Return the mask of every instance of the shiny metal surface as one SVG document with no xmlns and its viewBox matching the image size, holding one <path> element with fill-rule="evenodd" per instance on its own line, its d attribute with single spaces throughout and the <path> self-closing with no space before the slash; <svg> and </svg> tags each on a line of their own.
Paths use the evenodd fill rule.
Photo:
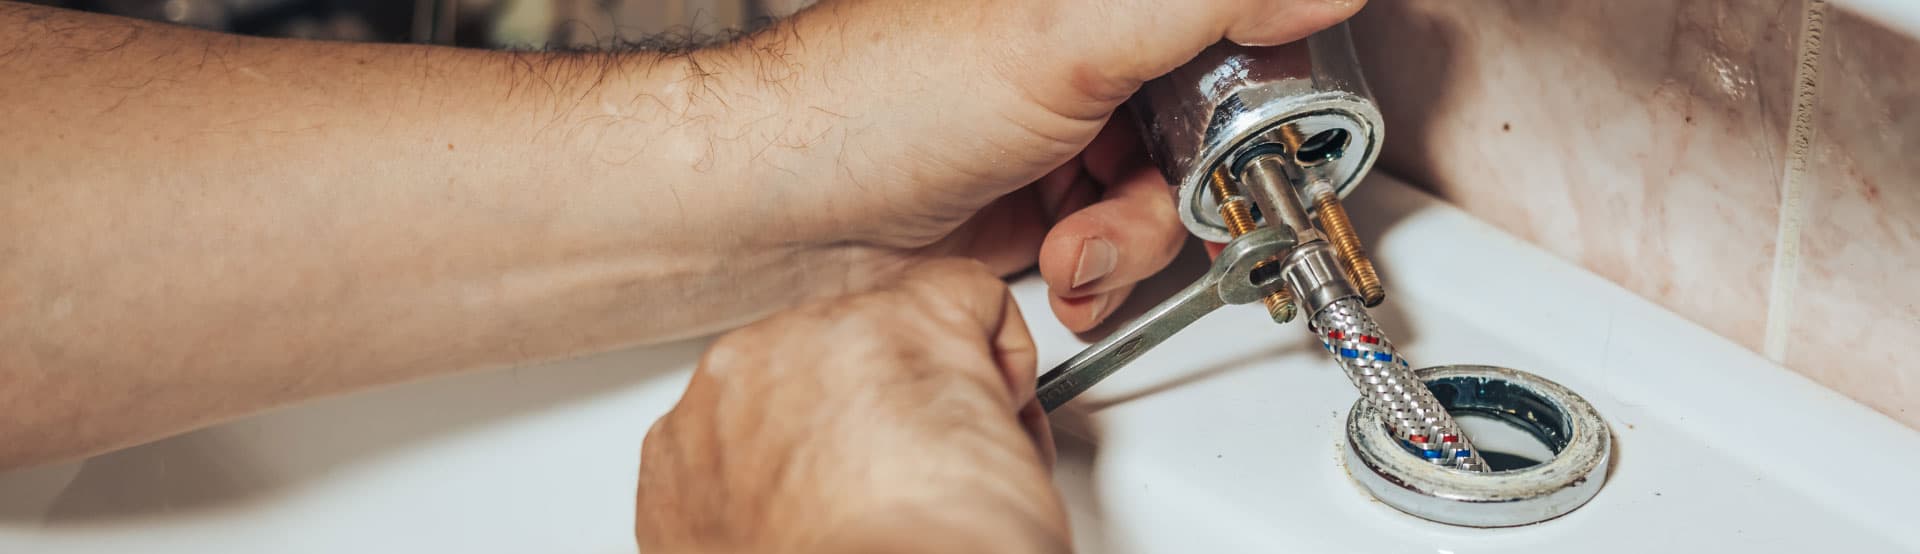
<svg viewBox="0 0 1920 554">
<path fill-rule="evenodd" d="M 1358 297 L 1337 261 L 1337 254 L 1325 240 L 1304 243 L 1293 250 L 1282 262 L 1282 278 L 1287 282 L 1289 290 L 1293 291 L 1304 312 L 1310 315 L 1320 312 L 1339 300 Z"/>
<path fill-rule="evenodd" d="M 1293 230 L 1303 243 L 1321 238 L 1321 233 L 1313 224 L 1299 197 L 1287 170 L 1294 168 L 1284 153 L 1266 153 L 1255 156 L 1242 164 L 1238 172 L 1239 182 L 1244 193 L 1251 198 L 1269 223 L 1284 225 Z"/>
<path fill-rule="evenodd" d="M 1430 390 L 1415 376 L 1406 357 L 1398 352 L 1356 296 L 1346 296 L 1313 313 L 1309 325 L 1361 395 L 1361 402 L 1370 408 L 1370 418 L 1380 421 L 1400 445 L 1408 460 L 1432 465 L 1478 472 L 1487 469 L 1483 458 L 1452 416 Z"/>
<path fill-rule="evenodd" d="M 1306 190 L 1312 196 L 1327 238 L 1339 254 L 1350 281 L 1367 307 L 1375 307 L 1385 300 L 1385 290 L 1383 284 L 1341 203 L 1328 185 L 1323 182 L 1310 182 Z"/>
<path fill-rule="evenodd" d="M 1478 471 L 1486 466 L 1466 435 L 1426 388 L 1417 385 L 1407 362 L 1373 320 L 1333 244 L 1314 232 L 1280 262 L 1282 279 L 1309 316 L 1309 329 L 1319 338 L 1366 403 L 1375 407 L 1393 433 L 1420 452 L 1429 463 Z M 1277 223 L 1313 229 L 1291 187 L 1274 187 L 1272 183 L 1287 182 L 1282 171 L 1299 169 L 1299 165 L 1281 155 L 1261 154 L 1246 165 L 1241 174 L 1243 187 Z M 1314 181 L 1313 188 L 1324 191 L 1328 185 Z"/>
<path fill-rule="evenodd" d="M 1219 203 L 1219 211 L 1230 235 L 1237 237 L 1258 228 L 1251 206 L 1246 198 L 1240 194 L 1236 181 L 1223 169 L 1214 171 L 1210 177 L 1209 183 L 1213 198 Z M 1293 320 L 1298 311 L 1291 293 L 1283 287 L 1263 298 L 1264 305 L 1268 308 L 1269 316 L 1275 323 L 1284 324 Z"/>
<path fill-rule="evenodd" d="M 1317 196 L 1343 197 L 1365 174 L 1378 154 L 1381 135 L 1380 115 L 1371 103 L 1344 25 L 1295 43 L 1271 48 L 1249 48 L 1222 42 L 1202 52 L 1196 59 L 1142 88 L 1132 103 L 1153 156 L 1170 183 L 1178 184 L 1178 212 L 1189 231 L 1206 240 L 1224 242 L 1247 229 L 1244 214 L 1229 204 L 1244 196 L 1260 210 L 1259 227 L 1290 229 L 1300 244 L 1278 262 L 1281 278 L 1292 297 L 1285 308 L 1304 307 L 1310 330 L 1320 337 L 1367 404 L 1377 407 L 1397 436 L 1418 448 L 1429 463 L 1478 471 L 1486 466 L 1456 423 L 1413 378 L 1409 368 L 1366 311 L 1363 300 L 1382 297 L 1375 277 L 1365 298 L 1356 290 L 1350 269 L 1312 220 L 1313 210 L 1328 201 Z M 1087 374 L 1097 381 L 1113 371 L 1109 357 L 1123 362 L 1165 337 L 1140 338 L 1122 333 L 1043 377 L 1043 387 L 1065 375 Z M 1206 291 L 1190 289 L 1128 328 L 1135 333 L 1176 331 L 1199 317 L 1178 310 L 1215 310 L 1196 299 Z M 1359 255 L 1357 240 L 1346 227 L 1346 250 Z M 1068 376 L 1067 389 L 1088 386 Z M 1150 327 L 1159 318 L 1166 329 Z"/>
<path fill-rule="evenodd" d="M 1358 483 L 1384 503 L 1406 513 L 1437 522 L 1470 527 L 1507 527 L 1541 522 L 1569 513 L 1593 498 L 1605 483 L 1612 438 L 1605 422 L 1590 403 L 1563 386 L 1533 374 L 1501 367 L 1460 365 L 1421 369 L 1415 373 L 1424 383 L 1450 391 L 1443 406 L 1456 412 L 1476 412 L 1496 417 L 1527 431 L 1554 451 L 1554 457 L 1534 466 L 1486 473 L 1470 473 L 1427 463 L 1410 453 L 1382 422 L 1379 409 L 1363 400 L 1355 403 L 1346 422 L 1346 470 Z"/>
<path fill-rule="evenodd" d="M 1358 184 L 1377 158 L 1383 129 L 1381 118 L 1362 79 L 1345 25 L 1340 25 L 1314 35 L 1307 40 L 1275 47 L 1246 47 L 1223 42 L 1203 51 L 1195 60 L 1145 85 L 1130 102 L 1149 149 L 1166 178 L 1179 189 L 1179 214 L 1190 231 L 1208 241 L 1225 242 L 1231 238 L 1207 189 L 1209 174 L 1219 164 L 1234 164 L 1266 147 L 1286 146 L 1285 134 L 1307 138 L 1335 128 L 1348 133 L 1339 155 L 1308 167 L 1305 176 L 1328 181 L 1342 197 Z M 1303 195 L 1301 204 L 1311 205 Z"/>
<path fill-rule="evenodd" d="M 1044 408 L 1051 412 L 1207 314 L 1227 304 L 1244 304 L 1259 300 L 1281 287 L 1279 278 L 1260 283 L 1254 282 L 1253 270 L 1258 265 L 1294 248 L 1295 238 L 1290 230 L 1270 227 L 1253 231 L 1232 240 L 1214 261 L 1208 272 L 1191 284 L 1106 338 L 1090 346 L 1039 378 L 1037 394 Z"/>
</svg>

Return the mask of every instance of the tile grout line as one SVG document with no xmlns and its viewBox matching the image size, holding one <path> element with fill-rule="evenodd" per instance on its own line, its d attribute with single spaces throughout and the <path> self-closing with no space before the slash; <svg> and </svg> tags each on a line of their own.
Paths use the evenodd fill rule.
<svg viewBox="0 0 1920 554">
<path fill-rule="evenodd" d="M 1807 0 L 1802 17 L 1800 39 L 1797 51 L 1787 143 L 1788 155 L 1783 168 L 1775 250 L 1770 279 L 1762 354 L 1777 363 L 1785 364 L 1790 334 L 1790 323 L 1798 290 L 1802 232 L 1807 210 L 1804 196 L 1812 146 L 1816 133 L 1813 123 L 1818 92 L 1819 69 L 1828 0 Z"/>
</svg>

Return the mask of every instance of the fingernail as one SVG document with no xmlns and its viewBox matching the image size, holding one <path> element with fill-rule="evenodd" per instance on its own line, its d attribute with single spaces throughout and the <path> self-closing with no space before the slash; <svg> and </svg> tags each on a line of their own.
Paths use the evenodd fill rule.
<svg viewBox="0 0 1920 554">
<path fill-rule="evenodd" d="M 1089 316 L 1089 327 L 1098 325 L 1105 316 L 1108 306 L 1112 299 L 1113 295 L 1110 291 L 1098 295 L 1090 301 L 1088 305 L 1091 309 Z"/>
<path fill-rule="evenodd" d="M 1071 286 L 1077 288 L 1110 274 L 1117 264 L 1117 250 L 1107 239 L 1091 238 L 1084 241 L 1073 277 Z"/>
</svg>

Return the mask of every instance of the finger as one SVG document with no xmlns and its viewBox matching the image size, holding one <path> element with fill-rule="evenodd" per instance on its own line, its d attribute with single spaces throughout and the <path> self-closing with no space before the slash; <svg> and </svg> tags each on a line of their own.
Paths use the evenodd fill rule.
<svg viewBox="0 0 1920 554">
<path fill-rule="evenodd" d="M 676 441 L 669 434 L 669 421 L 667 416 L 662 416 L 652 424 L 644 436 L 641 446 L 639 474 L 636 495 L 642 506 L 649 494 L 665 495 L 671 492 L 658 489 L 671 489 L 674 484 L 670 480 L 654 479 L 653 476 L 666 472 L 660 467 L 670 462 L 669 458 L 676 445 L 665 444 Z M 643 519 L 648 514 L 643 511 L 638 514 Z"/>
<path fill-rule="evenodd" d="M 1030 186 L 1004 196 L 976 214 L 959 230 L 949 235 L 947 241 L 963 241 L 956 244 L 937 244 L 929 248 L 934 252 L 954 252 L 985 262 L 995 275 L 1006 276 L 1033 267 L 1047 233 L 1059 219 L 1099 200 L 1103 188 L 1086 174 L 1077 156 L 1074 161 Z"/>
<path fill-rule="evenodd" d="M 688 490 L 686 468 L 681 462 L 683 457 L 693 457 L 695 464 L 703 464 L 704 460 L 699 459 L 705 445 L 691 443 L 675 422 L 674 412 L 670 412 L 657 420 L 649 429 L 641 445 L 640 464 L 636 481 L 634 531 L 636 539 L 643 545 L 661 545 L 672 544 L 681 538 L 674 534 L 684 526 L 675 521 L 675 516 L 689 509 L 683 504 L 687 498 L 700 498 L 699 494 Z"/>
<path fill-rule="evenodd" d="M 982 264 L 958 259 L 930 261 L 910 270 L 904 279 L 909 297 L 945 303 L 956 309 L 936 310 L 934 314 L 959 313 L 957 326 L 966 331 L 977 331 L 982 350 L 990 355 L 996 368 L 999 385 L 995 390 L 1004 392 L 1005 409 L 1017 413 L 1020 407 L 1034 401 L 1037 376 L 1037 349 L 1022 315 L 1005 283 L 986 271 Z"/>
<path fill-rule="evenodd" d="M 1013 407 L 1020 425 L 1032 443 L 1040 459 L 1047 468 L 1052 469 L 1057 455 L 1047 415 L 1037 398 L 1037 349 L 1017 304 L 1010 293 L 1005 296 L 1004 321 L 994 342 L 996 356 L 1007 382 Z"/>
<path fill-rule="evenodd" d="M 1081 173 L 1064 192 L 1059 202 L 1048 211 L 1049 218 L 1047 222 L 1049 226 L 1092 204 L 1098 202 L 1104 194 L 1104 187 L 1088 175 Z"/>
<path fill-rule="evenodd" d="M 1087 174 L 1100 183 L 1119 183 L 1126 174 L 1142 166 L 1150 165 L 1144 142 L 1139 136 L 1137 123 L 1130 112 L 1121 111 L 1114 114 L 1083 152 L 1081 166 Z"/>
<path fill-rule="evenodd" d="M 967 221 L 961 229 L 948 236 L 947 241 L 959 241 L 959 244 L 937 244 L 930 247 L 933 252 L 954 252 L 983 262 L 995 276 L 1008 275 L 1031 268 L 1034 264 L 1045 236 L 1053 221 L 1052 216 L 1044 211 L 1043 202 L 1035 199 L 1043 193 L 1037 186 L 1018 190 L 998 199 Z"/>
<path fill-rule="evenodd" d="M 1252 46 L 1265 46 L 1283 44 L 1301 39 L 1312 33 L 1336 24 L 1351 17 L 1364 6 L 1366 0 L 1320 0 L 1279 2 L 1252 0 L 1255 5 L 1264 4 L 1266 8 L 1243 18 L 1230 18 L 1224 38 L 1240 44 Z"/>
<path fill-rule="evenodd" d="M 1041 458 L 1051 466 L 1054 455 L 1051 432 L 1036 396 L 1037 366 L 1037 349 L 1017 303 L 1001 281 L 982 278 L 978 266 L 961 263 L 935 261 L 914 269 L 907 277 L 923 287 L 934 287 L 950 292 L 947 297 L 959 302 L 971 323 L 991 338 L 990 346 L 1006 393 L 1007 408 L 1015 413 Z M 997 295 L 997 309 L 991 309 L 986 297 Z M 913 294 L 925 294 L 928 289 L 918 289 Z"/>
<path fill-rule="evenodd" d="M 1167 185 L 1156 169 L 1140 164 L 1109 185 L 1106 198 L 1063 219 L 1048 233 L 1039 255 L 1039 266 L 1043 277 L 1055 295 L 1070 298 L 1084 297 L 1130 285 L 1163 269 L 1176 256 L 1187 234 L 1180 223 Z"/>
<path fill-rule="evenodd" d="M 1058 243 L 1060 234 L 1110 227 L 1121 227 L 1117 237 L 1082 243 L 1077 250 L 1055 244 L 1056 249 L 1066 248 L 1069 254 L 1049 253 L 1043 244 L 1041 268 L 1053 290 L 1065 297 L 1085 296 L 1129 284 L 1159 271 L 1176 255 L 1186 234 L 1173 213 L 1173 195 L 1165 181 L 1149 162 L 1130 115 L 1117 113 L 1084 152 L 1082 165 L 1089 176 L 1108 185 L 1109 197 L 1083 211 L 1070 214 L 1051 231 L 1049 241 Z M 1068 259 L 1071 269 L 1050 268 L 1048 259 Z M 1093 218 L 1092 224 L 1082 220 Z"/>
<path fill-rule="evenodd" d="M 1050 305 L 1057 319 L 1071 330 L 1077 333 L 1091 330 L 1113 313 L 1123 303 L 1133 289 L 1132 284 L 1119 289 L 1079 298 L 1067 298 L 1055 295 L 1050 296 Z"/>
<path fill-rule="evenodd" d="M 657 505 L 664 502 L 652 500 L 658 498 L 671 498 L 674 491 L 666 490 L 674 486 L 674 480 L 656 477 L 663 472 L 658 466 L 665 463 L 660 443 L 661 424 L 657 421 L 643 441 L 635 495 L 635 516 L 633 532 L 637 541 L 643 545 L 657 543 L 660 525 L 655 519 L 665 510 Z"/>
<path fill-rule="evenodd" d="M 1167 73 L 1223 38 L 1248 45 L 1271 45 L 1294 41 L 1348 18 L 1364 4 L 1364 0 L 1116 0 L 1109 2 L 1029 2 L 1020 10 L 1005 10 L 1007 16 L 1026 21 L 1063 21 L 1030 43 L 1017 44 L 1009 53 L 1021 57 L 1020 71 L 1011 77 L 1020 85 L 1034 91 L 1037 98 L 1060 99 L 1049 107 L 1062 114 L 1090 119 L 1103 116 L 1146 81 Z"/>
<path fill-rule="evenodd" d="M 1009 293 L 1005 284 L 982 262 L 964 258 L 942 258 L 917 264 L 903 273 L 900 286 L 909 298 L 948 308 L 932 310 L 933 316 L 945 318 L 978 335 L 983 350 L 991 348 L 1008 322 Z M 1019 333 L 1026 333 L 1016 311 L 1013 316 L 1020 326 Z"/>
<path fill-rule="evenodd" d="M 1053 466 L 1056 453 L 1047 416 L 1036 395 L 1037 377 L 1037 349 L 1019 308 L 1009 292 L 1005 297 L 1002 325 L 994 343 L 996 357 L 1006 379 L 1011 400 L 1021 426 L 1031 441 L 1044 464 L 1049 468 Z"/>
<path fill-rule="evenodd" d="M 1001 324 L 993 341 L 994 354 L 1007 384 L 1011 402 L 1009 406 L 1016 409 L 1033 401 L 1036 396 L 1037 366 L 1037 349 L 1018 306 L 1010 293 L 1003 293 L 1004 301 Z"/>
<path fill-rule="evenodd" d="M 1036 190 L 1043 212 L 1055 218 L 1062 213 L 1061 209 L 1071 191 L 1076 188 L 1080 188 L 1076 184 L 1082 177 L 1084 165 L 1082 156 L 1076 156 L 1034 183 L 1030 188 Z"/>
<path fill-rule="evenodd" d="M 1024 429 L 1033 442 L 1037 451 L 1047 468 L 1052 469 L 1057 459 L 1057 449 L 1053 439 L 1047 414 L 1038 400 L 1034 399 L 1025 404 L 1019 411 L 1019 419 Z"/>
</svg>

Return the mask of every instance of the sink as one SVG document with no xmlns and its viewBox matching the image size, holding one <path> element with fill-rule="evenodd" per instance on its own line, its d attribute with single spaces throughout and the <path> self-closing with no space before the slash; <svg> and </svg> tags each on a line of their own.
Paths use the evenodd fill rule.
<svg viewBox="0 0 1920 554">
<path fill-rule="evenodd" d="M 1920 458 L 1920 434 L 1386 176 L 1375 176 L 1348 201 L 1389 285 L 1389 301 L 1374 313 L 1415 366 L 1464 363 L 1510 366 L 1544 376 L 1577 391 L 1600 410 L 1614 433 L 1614 458 L 1605 487 L 1588 505 L 1561 518 L 1516 529 L 1467 529 L 1426 522 L 1372 500 L 1344 471 L 1341 432 L 1355 393 L 1300 323 L 1277 328 L 1257 306 L 1229 307 L 1200 322 L 1054 414 L 1062 452 L 1055 479 L 1068 499 L 1079 551 L 1088 553 L 1329 551 L 1462 552 L 1601 552 L 1640 551 L 1863 552 L 1920 551 L 1920 538 L 1908 532 L 1920 486 L 1911 461 Z M 632 495 L 640 438 L 676 398 L 705 341 L 689 341 L 533 367 L 472 374 L 323 400 L 79 462 L 0 474 L 0 552 L 631 552 Z M 1013 286 L 1039 342 L 1043 371 L 1087 343 L 1050 320 L 1043 283 L 1029 276 Z M 1192 249 L 1174 270 L 1142 286 L 1130 308 L 1134 313 L 1195 277 L 1206 263 Z"/>
<path fill-rule="evenodd" d="M 1345 412 L 1357 397 L 1328 356 L 1298 323 L 1277 329 L 1257 307 L 1230 307 L 1208 317 L 1054 414 L 1064 451 L 1055 479 L 1069 494 L 1076 540 L 1084 552 L 1877 552 L 1920 551 L 1920 541 L 1910 532 L 1920 481 L 1912 463 L 1920 453 L 1920 434 L 1822 387 L 1622 289 L 1389 178 L 1377 175 L 1347 202 L 1387 281 L 1390 299 L 1373 313 L 1412 365 L 1485 364 L 1524 369 L 1568 386 L 1597 407 L 1613 431 L 1614 457 L 1604 489 L 1587 505 L 1559 519 L 1511 529 L 1467 529 L 1418 520 L 1374 500 L 1347 476 L 1342 457 Z M 1070 356 L 1076 339 L 1057 324 L 1030 317 L 1047 365 Z M 1044 306 L 1044 290 L 1022 287 L 1016 291 L 1023 306 Z M 1197 258 L 1176 267 L 1199 268 Z"/>
</svg>

